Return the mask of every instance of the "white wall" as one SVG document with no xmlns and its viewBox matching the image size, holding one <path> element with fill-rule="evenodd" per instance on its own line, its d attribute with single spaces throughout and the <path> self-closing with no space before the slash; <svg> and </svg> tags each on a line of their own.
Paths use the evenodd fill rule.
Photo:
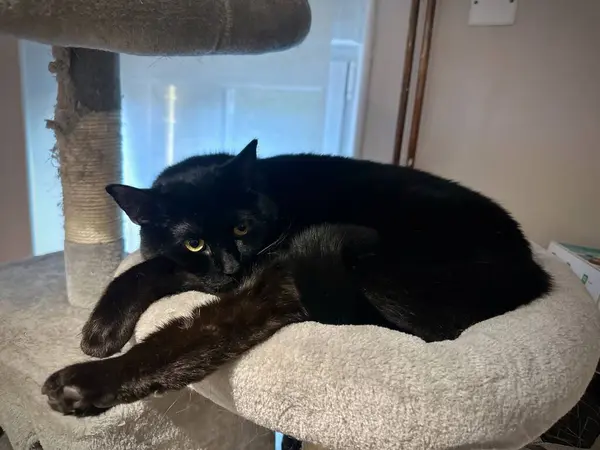
<svg viewBox="0 0 600 450">
<path fill-rule="evenodd" d="M 519 0 L 517 24 L 506 27 L 471 27 L 467 25 L 469 0 L 438 1 L 430 68 L 416 166 L 458 180 L 497 199 L 513 212 L 529 235 L 543 245 L 554 239 L 600 247 L 600 0 Z M 390 90 L 390 97 L 395 97 L 395 90 Z"/>
</svg>

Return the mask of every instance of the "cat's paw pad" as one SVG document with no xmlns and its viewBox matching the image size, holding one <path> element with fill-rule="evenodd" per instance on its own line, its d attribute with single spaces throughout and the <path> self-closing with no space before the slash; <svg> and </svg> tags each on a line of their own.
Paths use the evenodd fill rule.
<svg viewBox="0 0 600 450">
<path fill-rule="evenodd" d="M 85 325 L 82 331 L 82 339 L 80 345 L 83 352 L 87 355 L 98 358 L 104 358 L 113 355 L 121 350 L 129 340 L 132 334 L 132 329 L 117 321 L 108 321 L 95 318 L 91 318 Z"/>
<path fill-rule="evenodd" d="M 101 367 L 96 366 L 92 363 L 83 363 L 67 367 L 56 372 L 47 379 L 42 388 L 42 394 L 47 396 L 49 405 L 52 409 L 65 415 L 88 416 L 98 415 L 118 403 L 117 389 L 111 388 L 115 380 Z"/>
</svg>

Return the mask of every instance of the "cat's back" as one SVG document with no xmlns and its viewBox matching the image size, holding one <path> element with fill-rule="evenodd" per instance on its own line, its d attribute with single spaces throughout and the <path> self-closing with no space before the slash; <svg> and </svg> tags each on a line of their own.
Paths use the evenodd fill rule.
<svg viewBox="0 0 600 450">
<path fill-rule="evenodd" d="M 278 198 L 278 202 L 302 211 L 301 215 L 313 221 L 344 222 L 371 227 L 384 232 L 389 236 L 396 236 L 403 246 L 425 247 L 455 250 L 476 241 L 481 249 L 515 249 L 518 253 L 528 255 L 529 248 L 518 224 L 504 208 L 490 198 L 460 184 L 426 172 L 399 166 L 349 158 L 308 154 L 278 156 L 262 160 L 262 165 L 270 184 L 270 194 Z"/>
<path fill-rule="evenodd" d="M 308 154 L 284 155 L 260 160 L 262 172 L 266 174 L 272 190 L 287 195 L 298 193 L 312 200 L 321 199 L 335 199 L 336 203 L 347 199 L 355 203 L 363 200 L 371 203 L 380 201 L 389 202 L 398 202 L 397 207 L 408 207 L 416 201 L 419 208 L 435 204 L 447 204 L 464 205 L 469 203 L 484 204 L 492 204 L 490 200 L 482 195 L 453 181 L 419 170 L 395 165 L 337 156 Z M 427 204 L 420 203 L 427 199 Z"/>
</svg>

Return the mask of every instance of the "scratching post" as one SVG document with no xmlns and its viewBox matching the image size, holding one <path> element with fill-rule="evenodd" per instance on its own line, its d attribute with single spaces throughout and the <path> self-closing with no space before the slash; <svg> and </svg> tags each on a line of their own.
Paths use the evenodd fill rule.
<svg viewBox="0 0 600 450">
<path fill-rule="evenodd" d="M 54 120 L 48 121 L 48 126 L 55 131 L 56 139 L 55 156 L 58 161 L 63 194 L 63 205 L 65 232 L 65 258 L 68 300 L 73 306 L 89 307 L 93 306 L 110 280 L 122 257 L 123 245 L 121 217 L 116 205 L 104 191 L 104 185 L 121 181 L 121 97 L 119 75 L 119 55 L 114 53 L 88 49 L 53 47 L 55 60 L 50 66 L 50 71 L 56 75 L 58 91 Z"/>
<path fill-rule="evenodd" d="M 0 33 L 53 45 L 54 61 L 50 66 L 58 84 L 58 94 L 54 118 L 47 123 L 57 136 L 54 155 L 58 163 L 62 187 L 65 224 L 65 254 L 47 255 L 0 267 L 0 426 L 6 433 L 0 440 L 0 448 L 9 439 L 13 449 L 80 450 L 176 449 L 181 450 L 262 450 L 274 447 L 274 433 L 234 414 L 191 391 L 124 406 L 95 418 L 80 420 L 51 413 L 39 389 L 48 375 L 59 368 L 84 358 L 79 346 L 81 328 L 122 257 L 123 243 L 119 210 L 104 190 L 105 185 L 121 180 L 121 97 L 119 79 L 119 53 L 155 56 L 223 54 L 257 54 L 283 50 L 301 43 L 310 30 L 311 12 L 307 0 L 108 0 L 92 2 L 85 0 L 0 0 Z"/>
<path fill-rule="evenodd" d="M 122 257 L 123 249 L 120 215 L 116 206 L 104 191 L 104 185 L 121 181 L 121 99 L 119 77 L 119 52 L 142 55 L 167 56 L 218 54 L 257 54 L 287 49 L 301 42 L 310 30 L 311 12 L 307 0 L 213 0 L 209 1 L 163 0 L 89 2 L 81 0 L 0 0 L 0 32 L 21 38 L 54 45 L 54 61 L 50 67 L 58 81 L 58 95 L 54 119 L 47 124 L 56 134 L 55 156 L 58 162 L 62 187 L 65 231 L 65 256 L 68 300 L 72 305 L 91 308 L 98 299 Z"/>
</svg>

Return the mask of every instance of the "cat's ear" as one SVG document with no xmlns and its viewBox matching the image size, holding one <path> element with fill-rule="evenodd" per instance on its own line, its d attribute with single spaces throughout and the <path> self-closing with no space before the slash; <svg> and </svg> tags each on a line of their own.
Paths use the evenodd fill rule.
<svg viewBox="0 0 600 450">
<path fill-rule="evenodd" d="M 237 155 L 226 163 L 223 167 L 224 171 L 230 176 L 234 177 L 247 187 L 251 187 L 255 180 L 256 172 L 255 174 L 255 169 L 257 158 L 257 150 L 258 140 L 254 139 Z"/>
<path fill-rule="evenodd" d="M 152 190 L 148 189 L 142 189 L 120 184 L 112 184 L 105 187 L 107 192 L 127 215 L 134 224 L 142 225 L 157 221 L 160 213 L 160 205 Z"/>
<path fill-rule="evenodd" d="M 246 159 L 244 160 L 255 162 L 257 158 L 257 154 L 258 140 L 256 139 L 251 140 L 246 146 L 236 157 L 236 159 L 239 158 Z"/>
</svg>

